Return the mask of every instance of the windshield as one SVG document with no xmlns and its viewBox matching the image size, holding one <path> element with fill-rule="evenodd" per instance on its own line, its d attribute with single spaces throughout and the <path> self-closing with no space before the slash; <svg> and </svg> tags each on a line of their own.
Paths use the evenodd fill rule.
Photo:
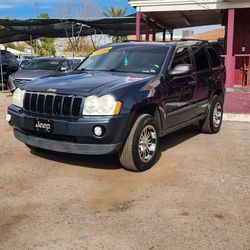
<svg viewBox="0 0 250 250">
<path fill-rule="evenodd" d="M 40 59 L 42 60 L 36 59 L 35 59 L 26 66 L 25 69 L 32 70 L 57 70 L 58 66 L 59 66 L 60 62 L 59 60 L 45 59 Z"/>
<path fill-rule="evenodd" d="M 131 46 L 123 46 L 107 47 L 99 49 L 93 52 L 76 70 L 114 71 L 121 72 L 128 72 L 148 74 L 158 74 L 161 68 L 165 58 L 168 51 L 168 47 L 148 45 L 136 45 Z"/>
</svg>

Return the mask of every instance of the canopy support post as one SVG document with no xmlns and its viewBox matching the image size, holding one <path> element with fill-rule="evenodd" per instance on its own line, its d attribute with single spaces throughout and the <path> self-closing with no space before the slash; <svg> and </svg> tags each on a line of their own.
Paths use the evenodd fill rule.
<svg viewBox="0 0 250 250">
<path fill-rule="evenodd" d="M 32 39 L 32 35 L 30 35 L 30 40 L 31 52 L 30 51 L 31 56 L 33 56 L 33 52 Z"/>
<path fill-rule="evenodd" d="M 156 30 L 155 23 L 153 23 L 153 29 L 152 33 L 153 31 L 152 36 L 152 41 L 156 41 Z"/>
<path fill-rule="evenodd" d="M 166 29 L 164 29 L 163 32 L 163 41 L 166 41 Z"/>
<path fill-rule="evenodd" d="M 146 30 L 145 34 L 146 32 L 145 36 L 145 40 L 148 41 L 149 41 L 149 19 L 147 16 L 146 23 Z"/>
<path fill-rule="evenodd" d="M 74 34 L 74 23 L 73 22 L 71 23 L 72 27 L 72 50 L 73 64 L 74 62 L 75 53 L 75 49 Z"/>
<path fill-rule="evenodd" d="M 137 8 L 136 15 L 136 40 L 141 40 L 141 28 L 140 30 L 141 26 L 141 11 L 138 9 Z"/>
<path fill-rule="evenodd" d="M 3 71 L 2 64 L 2 60 L 1 49 L 0 51 L 0 69 L 1 79 L 2 91 L 4 91 L 3 78 Z"/>
<path fill-rule="evenodd" d="M 228 9 L 228 13 L 227 30 L 227 36 L 226 55 L 225 59 L 226 73 L 226 87 L 229 89 L 233 90 L 235 82 L 234 83 L 235 78 L 234 73 L 235 75 L 235 58 L 233 54 L 233 50 L 234 34 L 234 27 L 235 13 L 235 9 Z"/>
</svg>

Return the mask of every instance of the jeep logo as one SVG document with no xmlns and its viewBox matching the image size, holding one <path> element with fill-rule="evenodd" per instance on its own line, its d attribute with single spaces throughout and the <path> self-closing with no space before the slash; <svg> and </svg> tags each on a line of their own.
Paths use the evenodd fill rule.
<svg viewBox="0 0 250 250">
<path fill-rule="evenodd" d="M 40 129 L 42 129 L 46 131 L 46 132 L 50 132 L 51 130 L 51 125 L 48 123 L 43 123 L 39 121 L 37 121 L 36 125 L 35 123 L 35 128 Z"/>
<path fill-rule="evenodd" d="M 47 89 L 48 92 L 56 92 L 56 89 L 48 88 L 50 89 Z"/>
</svg>

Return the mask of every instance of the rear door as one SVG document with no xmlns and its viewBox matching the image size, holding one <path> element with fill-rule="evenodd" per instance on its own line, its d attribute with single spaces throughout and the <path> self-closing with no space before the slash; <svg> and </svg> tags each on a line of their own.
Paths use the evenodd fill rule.
<svg viewBox="0 0 250 250">
<path fill-rule="evenodd" d="M 208 47 L 206 48 L 210 59 L 211 71 L 209 78 L 209 97 L 210 99 L 214 92 L 214 91 L 221 86 L 223 86 L 225 80 L 225 76 L 224 65 L 223 65 L 219 56 L 216 51 L 213 47 Z"/>
<path fill-rule="evenodd" d="M 192 47 L 193 54 L 196 67 L 196 73 L 197 81 L 196 92 L 194 98 L 196 105 L 194 116 L 199 116 L 203 114 L 206 110 L 208 104 L 209 94 L 209 85 L 210 77 L 212 77 L 212 72 L 210 67 L 209 60 L 208 56 L 204 47 L 199 46 L 196 46 Z"/>
<path fill-rule="evenodd" d="M 165 108 L 166 108 L 167 118 L 166 123 L 167 128 L 173 127 L 192 119 L 193 108 L 192 104 L 194 101 L 194 96 L 196 85 L 196 80 L 194 72 L 193 73 L 181 76 L 169 77 L 166 84 L 166 88 L 167 88 L 166 92 L 167 94 Z M 170 69 L 171 71 L 176 65 L 183 64 L 192 64 L 190 55 L 190 51 L 189 47 L 181 47 L 176 50 Z"/>
</svg>

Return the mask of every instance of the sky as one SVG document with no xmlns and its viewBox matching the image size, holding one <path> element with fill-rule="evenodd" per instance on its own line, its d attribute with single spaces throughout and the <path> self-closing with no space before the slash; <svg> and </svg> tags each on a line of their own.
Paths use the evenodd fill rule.
<svg viewBox="0 0 250 250">
<path fill-rule="evenodd" d="M 50 17 L 55 17 L 57 10 L 66 5 L 73 9 L 78 8 L 81 4 L 82 1 L 90 3 L 96 2 L 97 5 L 99 5 L 101 11 L 106 11 L 108 7 L 114 6 L 118 6 L 123 8 L 127 8 L 127 13 L 130 14 L 134 12 L 134 8 L 133 8 L 128 5 L 128 1 L 124 0 L 67 0 L 0 0 L 0 18 L 6 17 L 20 19 L 35 18 L 39 13 L 44 12 L 48 13 Z"/>
<path fill-rule="evenodd" d="M 63 6 L 67 6 L 71 9 L 71 13 L 75 15 L 79 12 L 80 7 L 82 6 L 81 2 L 85 2 L 86 6 L 90 5 L 91 6 L 89 11 L 85 12 L 85 15 L 93 16 L 98 17 L 103 17 L 102 11 L 107 11 L 108 8 L 112 6 L 118 6 L 123 8 L 127 8 L 127 14 L 131 14 L 135 12 L 134 8 L 130 7 L 127 0 L 0 0 L 0 18 L 7 17 L 13 19 L 22 19 L 35 18 L 40 13 L 48 13 L 51 18 L 59 18 L 60 13 L 62 13 Z M 209 26 L 202 27 L 192 28 L 195 34 L 203 32 L 209 30 L 214 29 L 220 27 L 217 25 Z M 177 29 L 179 30 L 175 30 L 174 35 L 179 36 L 182 34 L 182 29 Z M 72 17 L 73 18 L 77 16 Z"/>
</svg>

